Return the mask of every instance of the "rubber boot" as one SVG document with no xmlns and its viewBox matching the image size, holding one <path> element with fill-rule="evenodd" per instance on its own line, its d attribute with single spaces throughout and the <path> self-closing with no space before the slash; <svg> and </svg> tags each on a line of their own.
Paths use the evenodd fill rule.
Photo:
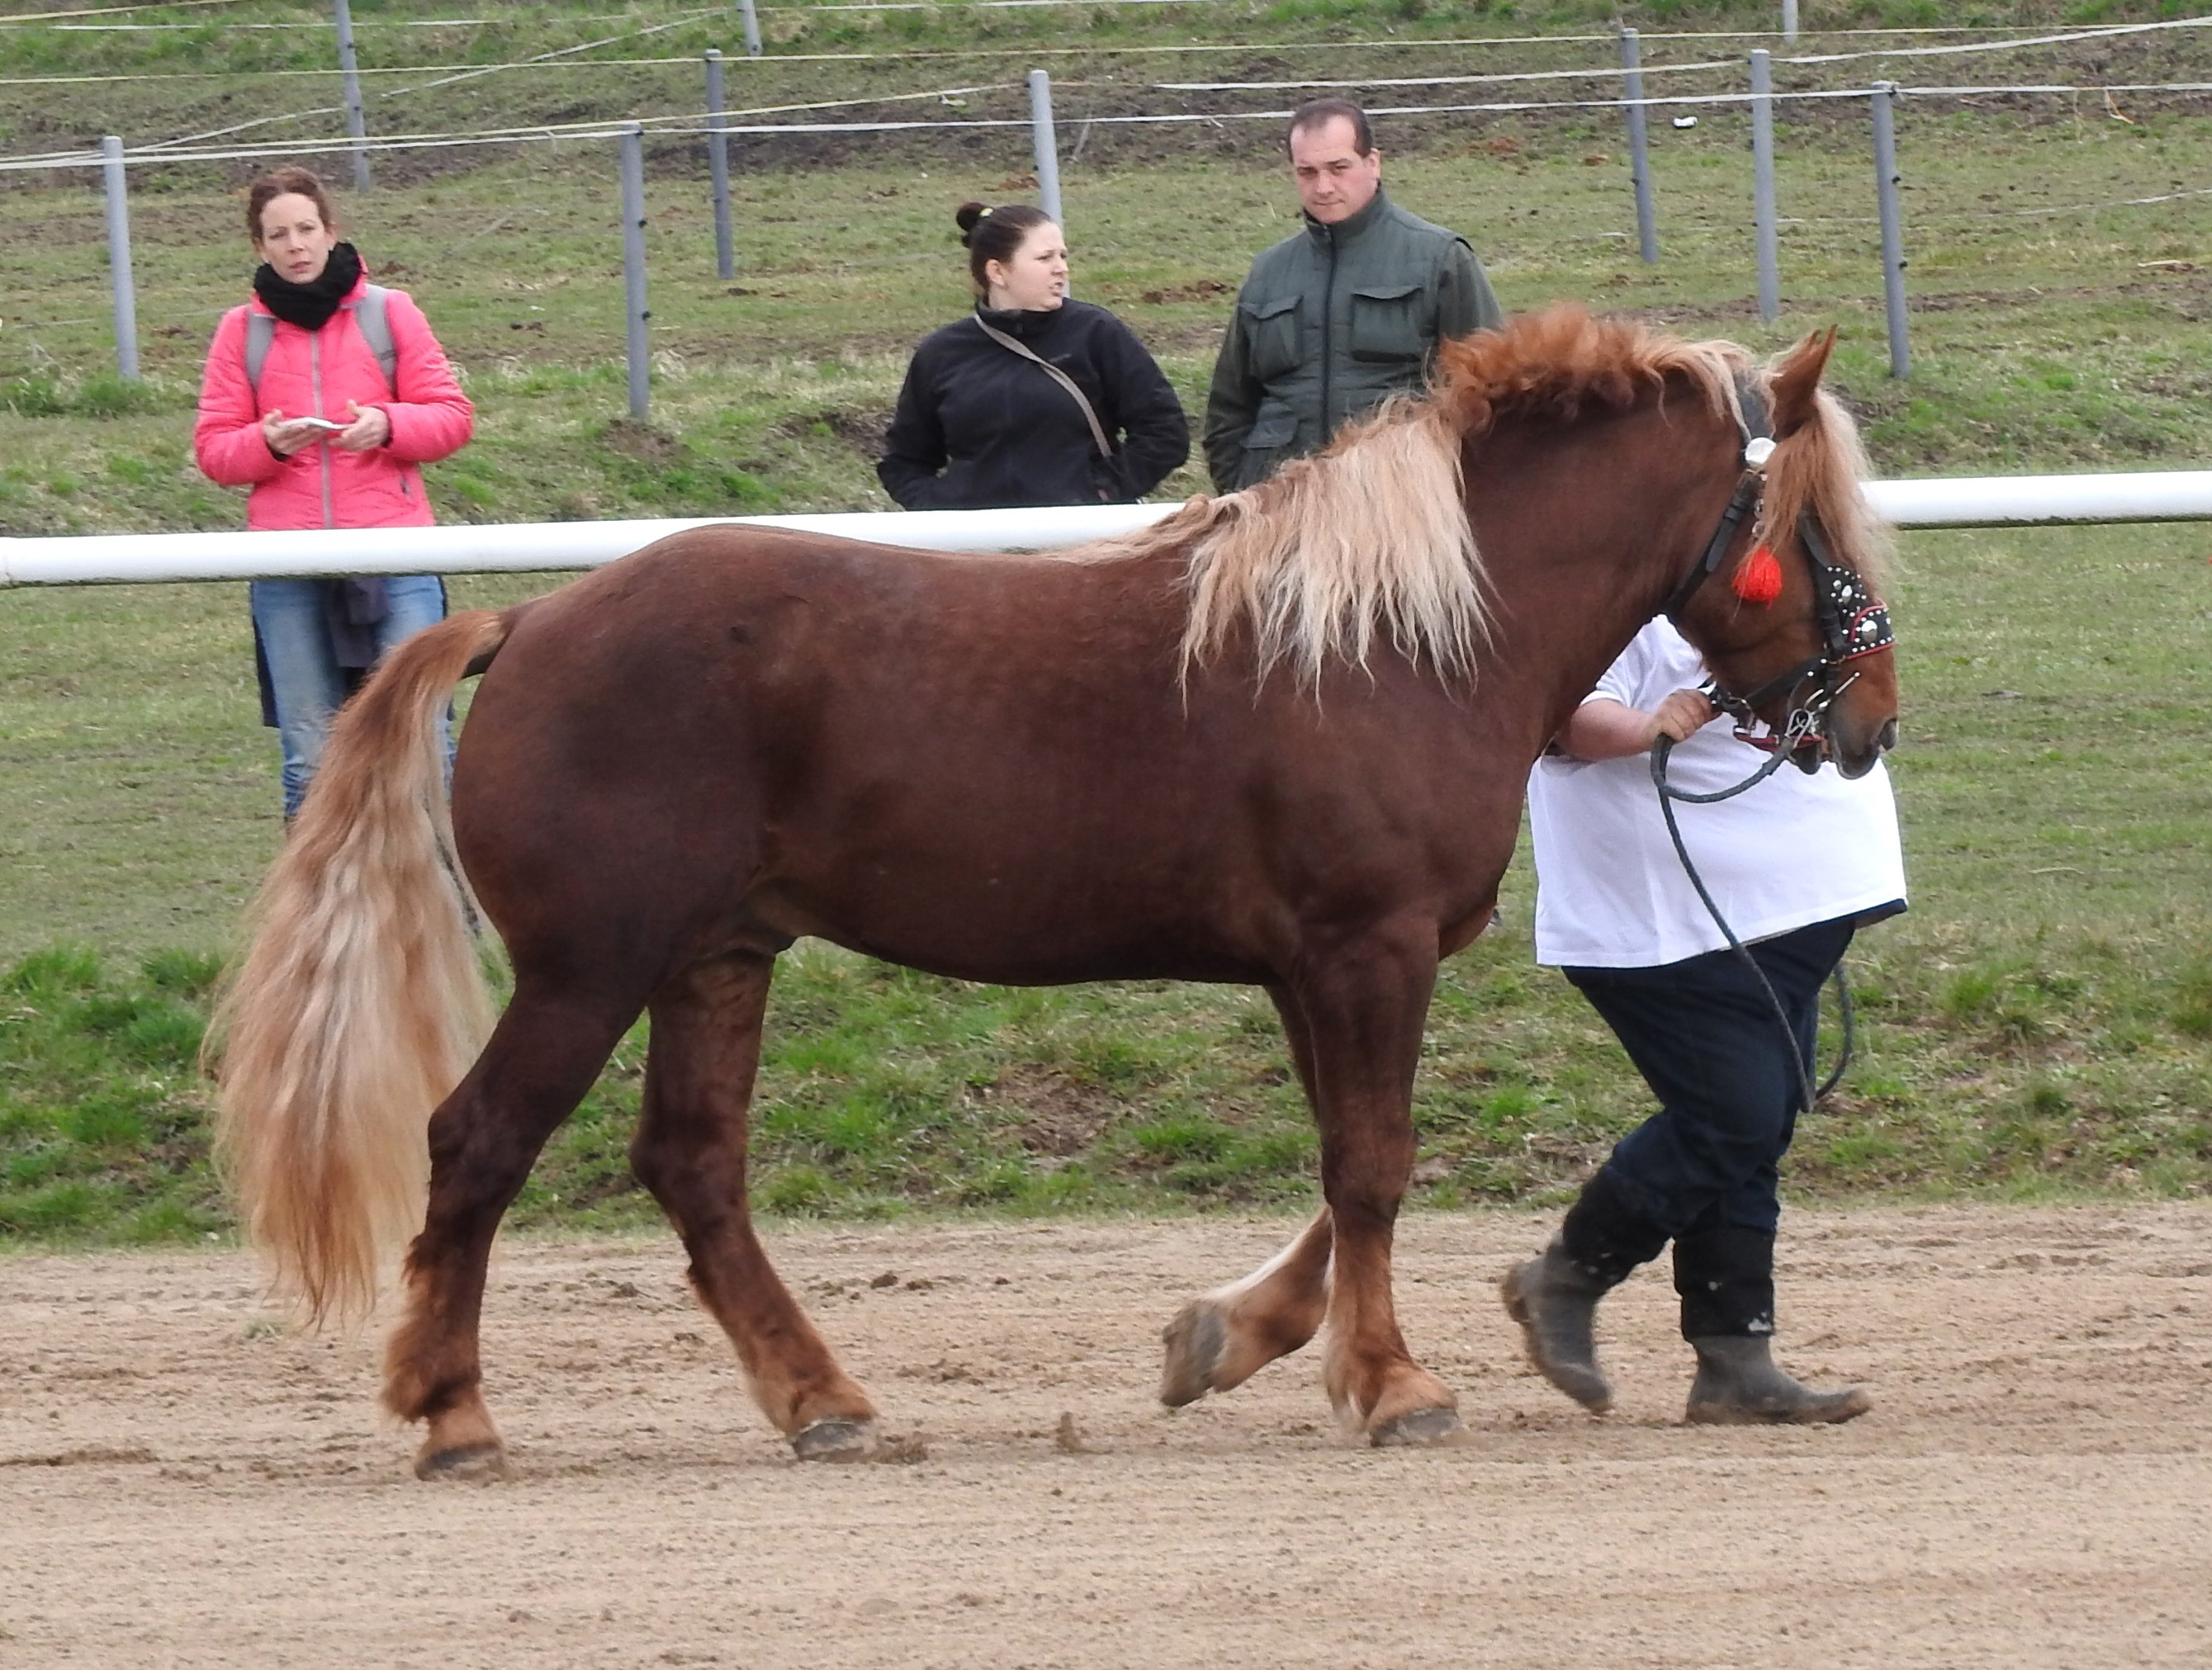
<svg viewBox="0 0 2212 1670">
<path fill-rule="evenodd" d="M 1692 1424 L 1817 1424 L 1844 1423 L 1869 1411 L 1873 1403 L 1863 1388 L 1850 1387 L 1831 1392 L 1815 1392 L 1773 1363 L 1770 1335 L 1724 1335 L 1690 1339 L 1699 1365 L 1688 1398 L 1685 1420 Z"/>
<path fill-rule="evenodd" d="M 1552 1384 L 1593 1413 L 1603 1413 L 1613 1406 L 1613 1391 L 1595 1357 L 1594 1317 L 1599 1300 L 1638 1266 L 1655 1257 L 1666 1241 L 1663 1233 L 1636 1215 L 1605 1169 L 1592 1176 L 1542 1255 L 1511 1269 L 1500 1285 L 1508 1314 L 1522 1327 L 1528 1359 Z"/>
<path fill-rule="evenodd" d="M 1553 1385 L 1593 1413 L 1605 1413 L 1613 1405 L 1613 1391 L 1596 1359 L 1593 1323 L 1598 1301 L 1615 1284 L 1572 1259 L 1560 1238 L 1554 1238 L 1540 1257 L 1516 1266 L 1504 1278 L 1500 1290 L 1509 1315 L 1522 1327 L 1527 1358 Z"/>
<path fill-rule="evenodd" d="M 1678 1236 L 1674 1249 L 1675 1285 L 1680 1298 L 1681 1333 L 1696 1353 L 1698 1366 L 1685 1412 L 1692 1424 L 1832 1424 L 1851 1419 L 1871 1407 L 1871 1399 L 1858 1387 L 1822 1394 L 1804 1386 L 1773 1363 L 1771 1347 L 1774 1333 L 1773 1232 L 1726 1224 Z"/>
</svg>

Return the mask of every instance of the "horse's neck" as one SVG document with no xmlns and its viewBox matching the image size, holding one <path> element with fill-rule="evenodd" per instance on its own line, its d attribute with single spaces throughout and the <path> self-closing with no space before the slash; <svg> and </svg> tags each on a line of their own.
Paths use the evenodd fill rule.
<svg viewBox="0 0 2212 1670">
<path fill-rule="evenodd" d="M 1671 424 L 1653 406 L 1614 417 L 1492 435 L 1467 458 L 1470 509 L 1496 595 L 1497 637 L 1492 655 L 1522 675 L 1511 681 L 1528 693 L 1522 718 L 1539 747 L 1571 713 L 1700 554 L 1718 509 L 1706 504 L 1732 480 L 1720 439 L 1708 437 L 1704 410 L 1683 422 L 1678 404 Z"/>
</svg>

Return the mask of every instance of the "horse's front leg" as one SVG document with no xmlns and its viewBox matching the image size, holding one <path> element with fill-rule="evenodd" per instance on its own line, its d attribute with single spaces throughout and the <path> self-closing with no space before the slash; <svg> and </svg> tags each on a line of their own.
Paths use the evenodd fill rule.
<svg viewBox="0 0 2212 1670">
<path fill-rule="evenodd" d="M 1393 1297 L 1391 1257 L 1395 1222 L 1408 1180 L 1416 1146 L 1411 1113 L 1413 1079 L 1437 964 L 1434 925 L 1416 923 L 1399 931 L 1311 952 L 1291 990 L 1307 1023 L 1314 1055 L 1315 1103 L 1321 1136 L 1322 1187 L 1334 1230 L 1324 1380 L 1340 1422 L 1380 1445 L 1437 1442 L 1461 1430 L 1455 1395 L 1440 1379 L 1413 1361 L 1397 1323 Z"/>
<path fill-rule="evenodd" d="M 1164 1332 L 1164 1359 L 1160 1399 L 1170 1406 L 1182 1406 L 1207 1394 L 1231 1390 L 1269 1362 L 1302 1348 L 1321 1327 L 1326 1314 L 1334 1236 L 1331 1215 L 1326 1205 L 1293 1241 L 1250 1274 L 1192 1299 Z M 1280 1015 L 1299 1081 L 1310 1106 L 1316 1105 L 1311 1042 L 1302 1011 L 1285 987 L 1268 987 Z"/>
</svg>

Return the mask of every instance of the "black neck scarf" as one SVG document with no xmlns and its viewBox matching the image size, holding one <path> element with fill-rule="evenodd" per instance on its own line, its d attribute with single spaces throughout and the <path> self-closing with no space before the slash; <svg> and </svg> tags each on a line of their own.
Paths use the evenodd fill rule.
<svg viewBox="0 0 2212 1670">
<path fill-rule="evenodd" d="M 303 284 L 286 281 L 265 263 L 257 269 L 252 282 L 254 292 L 276 317 L 311 331 L 319 331 L 333 315 L 360 280 L 363 270 L 358 253 L 349 243 L 337 243 L 320 276 Z"/>
</svg>

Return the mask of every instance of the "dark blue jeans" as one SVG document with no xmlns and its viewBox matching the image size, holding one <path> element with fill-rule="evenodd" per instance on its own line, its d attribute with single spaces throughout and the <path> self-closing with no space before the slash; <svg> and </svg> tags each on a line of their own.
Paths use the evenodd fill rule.
<svg viewBox="0 0 2212 1670">
<path fill-rule="evenodd" d="M 1603 1169 L 1613 1196 L 1662 1241 L 1736 1230 L 1771 1237 L 1778 1225 L 1778 1162 L 1789 1148 L 1802 1098 L 1799 1078 L 1771 1006 L 1735 951 L 1725 949 L 1667 965 L 1639 969 L 1573 968 L 1562 970 L 1604 1017 L 1661 1103 L 1660 1110 L 1620 1141 Z M 1853 920 L 1813 924 L 1749 947 L 1789 1017 L 1799 1057 L 1811 1070 L 1820 989 L 1851 942 Z"/>
</svg>

